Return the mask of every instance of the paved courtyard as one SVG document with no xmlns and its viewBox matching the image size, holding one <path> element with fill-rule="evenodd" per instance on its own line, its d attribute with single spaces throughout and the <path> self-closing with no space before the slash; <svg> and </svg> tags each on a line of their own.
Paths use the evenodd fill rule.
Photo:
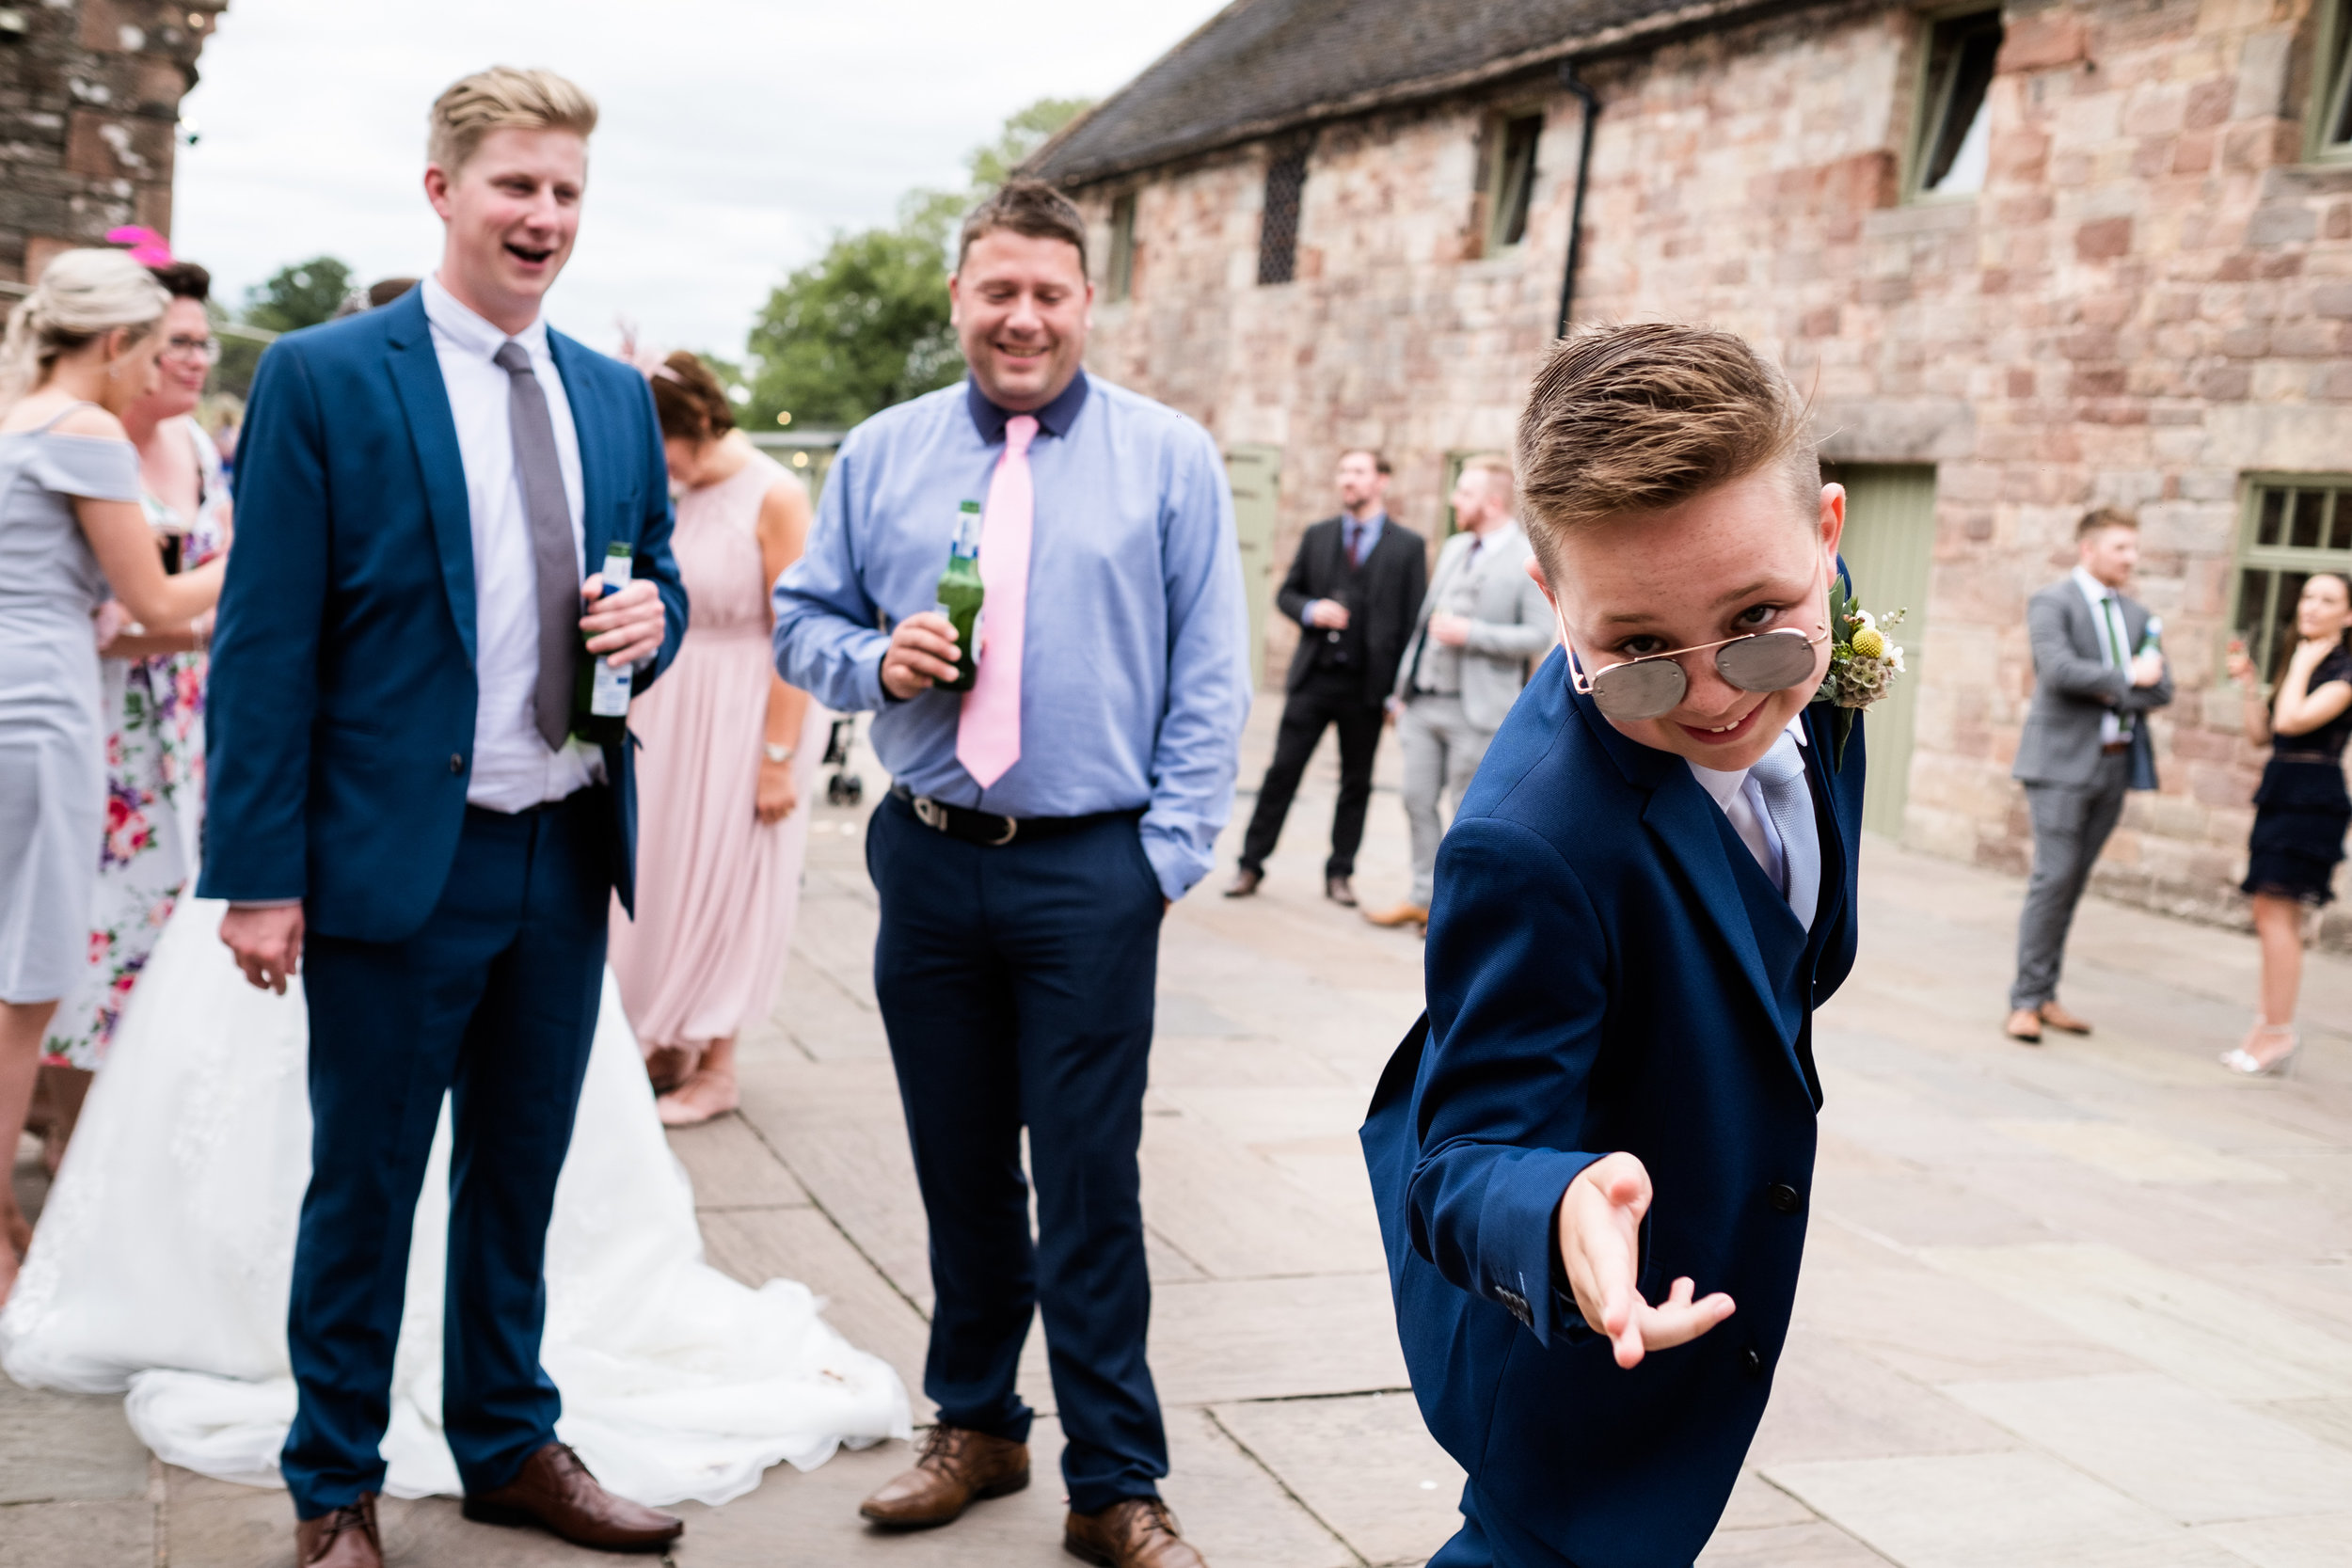
<svg viewBox="0 0 2352 1568">
<path fill-rule="evenodd" d="M 2100 1029 L 2027 1051 L 1999 1036 L 2017 882 L 1872 844 L 1865 859 L 1863 961 L 1819 1029 L 1828 1099 L 1799 1318 L 1752 1461 L 1704 1563 L 1804 1568 L 2234 1568 L 2352 1564 L 2352 960 L 2315 956 L 2308 981 L 2303 1069 L 2291 1082 L 2237 1082 L 2212 1062 L 2245 1026 L 2256 967 L 2250 939 L 2093 901 L 2079 922 L 2066 999 Z M 1170 916 L 1142 1161 L 1156 1292 L 1152 1348 L 1176 1466 L 1167 1495 L 1216 1568 L 1343 1568 L 1421 1562 L 1452 1529 L 1460 1472 L 1425 1435 L 1405 1386 L 1354 1130 L 1380 1064 L 1419 1010 L 1419 942 L 1374 928 L 1318 896 L 1333 776 L 1326 749 L 1257 900 L 1194 895 Z M 673 1139 L 695 1183 L 710 1259 L 746 1280 L 795 1276 L 830 1298 L 833 1322 L 902 1370 L 922 1419 L 926 1240 L 868 972 L 875 904 L 862 866 L 861 812 L 818 810 L 795 955 L 773 1020 L 747 1043 L 744 1115 Z M 153 1465 L 109 1402 L 33 1394 L 0 1382 L 0 1568 L 276 1568 L 292 1561 L 284 1495 L 229 1486 Z M 756 1493 L 717 1511 L 691 1506 L 677 1564 L 1048 1565 L 1061 1562 L 1056 1427 L 1037 1427 L 1038 1484 L 941 1532 L 891 1539 L 863 1529 L 854 1504 L 907 1460 L 902 1445 L 842 1455 L 812 1474 L 774 1470 Z M 510 1565 L 608 1560 L 542 1539 L 465 1524 L 447 1499 L 386 1509 L 393 1563 Z M 1406 873 L 1391 753 L 1358 882 L 1373 903 L 1402 893 Z M 1242 783 L 1253 787 L 1271 734 L 1272 701 L 1255 721 Z M 1051 1411 L 1036 1337 L 1024 1391 Z"/>
</svg>

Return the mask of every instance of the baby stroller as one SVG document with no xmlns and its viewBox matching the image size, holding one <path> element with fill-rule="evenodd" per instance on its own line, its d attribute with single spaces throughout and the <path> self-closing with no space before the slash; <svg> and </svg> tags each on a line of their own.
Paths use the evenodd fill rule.
<svg viewBox="0 0 2352 1568">
<path fill-rule="evenodd" d="M 847 769 L 854 748 L 855 716 L 841 716 L 833 721 L 821 765 L 834 769 L 827 779 L 826 791 L 828 802 L 835 806 L 854 806 L 862 801 L 863 781 L 860 775 Z"/>
</svg>

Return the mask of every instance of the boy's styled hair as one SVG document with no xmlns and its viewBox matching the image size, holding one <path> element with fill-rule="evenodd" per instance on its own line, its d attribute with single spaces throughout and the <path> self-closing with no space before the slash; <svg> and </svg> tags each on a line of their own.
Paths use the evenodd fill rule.
<svg viewBox="0 0 2352 1568">
<path fill-rule="evenodd" d="M 2137 515 L 2131 512 L 2121 508 L 2106 506 L 2093 509 L 2085 513 L 2079 520 L 2075 530 L 2075 539 L 2079 543 L 2108 528 L 2118 527 L 2137 531 L 2139 524 Z"/>
<path fill-rule="evenodd" d="M 984 235 L 1002 230 L 1028 237 L 1063 240 L 1077 248 L 1082 277 L 1088 276 L 1086 226 L 1082 214 L 1061 192 L 1043 181 L 1018 177 L 1008 182 L 979 204 L 964 218 L 960 233 L 957 261 L 959 271 L 971 245 Z"/>
<path fill-rule="evenodd" d="M 1784 373 L 1738 335 L 1677 323 L 1588 327 L 1556 342 L 1534 378 L 1516 437 L 1524 527 L 1548 573 L 1555 568 L 1557 545 L 1566 533 L 1619 515 L 1661 511 L 1774 465 L 1784 467 L 1792 501 L 1807 519 L 1814 515 L 1821 484 L 1818 454 L 1809 435 L 1807 410 Z"/>
<path fill-rule="evenodd" d="M 545 70 L 496 66 L 457 80 L 434 102 L 429 118 L 427 159 L 453 179 L 490 132 L 501 129 L 561 130 L 587 138 L 597 125 L 598 110 L 594 98 L 569 80 Z"/>
</svg>

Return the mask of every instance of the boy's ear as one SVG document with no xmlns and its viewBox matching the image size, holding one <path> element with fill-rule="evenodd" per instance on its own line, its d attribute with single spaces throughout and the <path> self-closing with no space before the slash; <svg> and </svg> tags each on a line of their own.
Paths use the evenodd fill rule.
<svg viewBox="0 0 2352 1568">
<path fill-rule="evenodd" d="M 1825 549 L 1835 555 L 1839 546 L 1846 519 L 1847 497 L 1842 485 L 1836 483 L 1824 483 L 1820 499 L 1820 529 Z"/>
</svg>

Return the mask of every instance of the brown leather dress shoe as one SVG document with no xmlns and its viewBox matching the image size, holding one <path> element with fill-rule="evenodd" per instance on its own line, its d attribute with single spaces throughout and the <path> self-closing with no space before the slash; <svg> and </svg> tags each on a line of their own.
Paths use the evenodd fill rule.
<svg viewBox="0 0 2352 1568">
<path fill-rule="evenodd" d="M 1231 898 L 1247 897 L 1255 894 L 1263 880 L 1263 871 L 1245 867 L 1238 870 L 1233 879 L 1224 891 L 1224 896 Z"/>
<path fill-rule="evenodd" d="M 465 1497 L 461 1513 L 469 1520 L 505 1526 L 537 1526 L 576 1545 L 615 1552 L 658 1552 L 683 1534 L 683 1520 L 608 1493 L 596 1480 L 568 1446 L 551 1441 L 529 1456 L 513 1481 L 500 1488 Z"/>
<path fill-rule="evenodd" d="M 2088 1035 L 2093 1031 L 2090 1022 L 2075 1015 L 2053 999 L 2043 1004 L 2038 1011 L 2042 1022 L 2059 1030 L 2079 1035 Z"/>
<path fill-rule="evenodd" d="M 2004 1024 L 2004 1033 L 2010 1037 L 2022 1043 L 2039 1045 L 2042 1039 L 2040 1017 L 2035 1010 L 2025 1008 L 2014 1008 L 2010 1014 Z"/>
<path fill-rule="evenodd" d="M 321 1516 L 297 1521 L 295 1560 L 300 1568 L 382 1568 L 383 1557 L 376 1518 L 376 1495 L 364 1493 L 354 1504 L 333 1510 Z"/>
<path fill-rule="evenodd" d="M 1356 907 L 1358 900 L 1353 891 L 1351 877 L 1343 875 L 1327 876 L 1327 897 L 1335 903 L 1347 907 Z"/>
<path fill-rule="evenodd" d="M 1156 1497 L 1124 1499 L 1092 1514 L 1069 1513 L 1065 1523 L 1064 1550 L 1100 1568 L 1207 1568 L 1201 1556 L 1181 1538 L 1179 1527 L 1164 1501 Z"/>
<path fill-rule="evenodd" d="M 1426 927 L 1429 913 L 1426 909 L 1406 901 L 1381 911 L 1365 911 L 1364 917 L 1368 922 L 1377 927 L 1391 928 L 1410 925 Z"/>
<path fill-rule="evenodd" d="M 932 1528 L 954 1521 L 973 1501 L 1006 1496 L 1025 1489 L 1029 1483 L 1028 1451 L 1025 1444 L 942 1422 L 929 1430 L 915 1465 L 882 1487 L 860 1505 L 863 1517 L 884 1528 L 901 1529 Z"/>
</svg>

